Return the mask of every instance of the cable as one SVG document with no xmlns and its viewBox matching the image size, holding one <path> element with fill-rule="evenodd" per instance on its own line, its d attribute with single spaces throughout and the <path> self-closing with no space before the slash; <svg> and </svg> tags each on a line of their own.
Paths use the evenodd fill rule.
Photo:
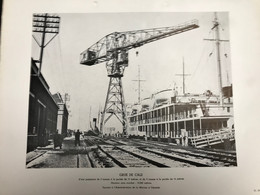
<svg viewBox="0 0 260 195">
<path fill-rule="evenodd" d="M 191 78 L 187 85 L 187 89 L 190 85 L 190 84 L 193 80 L 195 76 L 197 71 L 201 65 L 201 62 L 203 57 L 205 53 L 206 45 L 207 47 L 207 42 L 204 42 L 204 44 L 201 55 L 194 71 L 191 76 Z M 210 30 L 207 36 L 208 38 L 212 32 L 212 30 Z"/>
<path fill-rule="evenodd" d="M 191 74 L 191 78 L 187 85 L 187 88 L 189 88 L 191 83 L 193 83 L 194 79 L 196 76 L 197 71 L 200 69 L 201 69 L 202 62 L 202 58 L 203 58 L 206 52 L 205 51 L 206 47 L 208 44 L 206 41 L 202 50 L 202 53 L 200 57 L 197 65 L 192 75 Z M 203 67 L 207 65 L 210 57 L 211 57 L 214 52 L 216 47 L 215 46 L 213 41 L 212 45 L 213 43 L 212 47 L 212 51 L 207 56 L 206 62 L 205 62 Z M 210 30 L 207 36 L 208 39 L 213 31 L 214 32 L 213 30 L 212 30 Z M 202 72 L 206 71 L 205 70 L 205 68 L 203 68 Z M 213 33 L 213 40 L 215 36 Z"/>
<path fill-rule="evenodd" d="M 58 47 L 59 56 L 59 60 L 60 64 L 59 62 L 61 74 L 61 81 L 64 94 L 64 96 L 66 92 L 65 88 L 66 90 L 65 86 L 69 86 L 67 84 L 66 74 L 64 74 L 64 71 L 63 66 L 64 66 L 62 54 L 61 45 L 60 36 L 58 36 L 57 39 L 58 45 L 57 43 Z"/>
</svg>

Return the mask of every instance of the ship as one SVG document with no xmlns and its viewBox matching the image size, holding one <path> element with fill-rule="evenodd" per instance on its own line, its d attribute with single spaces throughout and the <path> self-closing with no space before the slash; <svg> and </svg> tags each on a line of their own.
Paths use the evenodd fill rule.
<svg viewBox="0 0 260 195">
<path fill-rule="evenodd" d="M 172 144 L 186 146 L 191 146 L 199 148 L 219 148 L 229 150 L 235 150 L 235 133 L 233 111 L 233 103 L 232 84 L 224 87 L 222 86 L 220 54 L 217 53 L 219 84 L 219 94 L 214 94 L 212 91 L 208 90 L 201 94 L 189 93 L 183 92 L 182 94 L 178 94 L 178 92 L 175 88 L 171 89 L 165 89 L 157 92 L 135 104 L 127 106 L 128 136 L 156 141 L 168 142 Z M 218 22 L 216 14 L 215 15 L 214 25 L 212 28 L 219 36 Z M 219 52 L 219 44 L 221 40 L 217 37 L 212 41 L 216 42 L 217 52 Z M 184 85 L 182 89 L 186 89 Z M 183 84 L 184 82 L 184 75 L 183 77 Z"/>
</svg>

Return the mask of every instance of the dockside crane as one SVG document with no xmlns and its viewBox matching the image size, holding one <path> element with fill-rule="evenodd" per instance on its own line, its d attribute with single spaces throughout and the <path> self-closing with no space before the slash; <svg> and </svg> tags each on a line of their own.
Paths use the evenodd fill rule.
<svg viewBox="0 0 260 195">
<path fill-rule="evenodd" d="M 127 123 L 126 110 L 121 77 L 123 77 L 125 68 L 128 66 L 128 53 L 130 49 L 136 48 L 148 43 L 156 41 L 165 38 L 188 31 L 199 27 L 198 20 L 193 20 L 188 22 L 174 26 L 168 27 L 139 30 L 122 32 L 114 32 L 105 36 L 97 42 L 87 49 L 80 54 L 80 64 L 90 66 L 106 62 L 107 73 L 110 78 L 104 109 L 101 116 L 100 132 L 103 133 L 103 128 L 107 121 L 114 115 L 116 116 L 123 126 L 123 134 L 126 135 L 127 133 Z"/>
</svg>

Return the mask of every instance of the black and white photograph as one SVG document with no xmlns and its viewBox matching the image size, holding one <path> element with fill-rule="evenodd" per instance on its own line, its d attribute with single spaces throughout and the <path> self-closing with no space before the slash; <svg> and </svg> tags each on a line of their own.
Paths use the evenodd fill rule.
<svg viewBox="0 0 260 195">
<path fill-rule="evenodd" d="M 147 12 L 123 13 L 36 13 L 32 14 L 32 37 L 30 87 L 28 94 L 29 103 L 28 114 L 28 126 L 26 160 L 26 168 L 148 168 L 219 167 L 232 167 L 237 166 L 234 115 L 232 86 L 233 88 L 230 54 L 229 12 L 171 12 L 151 13 Z"/>
<path fill-rule="evenodd" d="M 260 0 L 141 0 L 9 0 L 2 3 L 0 45 L 0 195 L 73 195 L 140 195 L 260 195 L 259 115 L 260 105 L 258 101 L 260 79 L 259 75 L 260 37 Z"/>
</svg>

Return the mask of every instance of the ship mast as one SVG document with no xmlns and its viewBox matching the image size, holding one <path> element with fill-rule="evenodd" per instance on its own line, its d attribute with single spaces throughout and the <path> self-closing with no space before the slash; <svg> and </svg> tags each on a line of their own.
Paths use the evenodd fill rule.
<svg viewBox="0 0 260 195">
<path fill-rule="evenodd" d="M 183 95 L 185 95 L 185 76 L 190 76 L 190 74 L 185 74 L 185 69 L 184 56 L 183 59 L 183 73 L 181 74 L 175 74 L 178 76 L 182 76 L 183 78 Z"/>
<path fill-rule="evenodd" d="M 220 46 L 219 29 L 219 25 L 216 11 L 215 14 L 214 27 L 212 28 L 215 28 L 216 35 L 216 39 L 217 55 L 218 70 L 218 74 L 219 88 L 220 102 L 220 106 L 223 106 L 223 101 L 222 84 L 221 64 L 220 51 Z"/>
<path fill-rule="evenodd" d="M 215 14 L 215 18 L 213 22 L 214 24 L 211 30 L 215 29 L 216 37 L 215 39 L 203 39 L 206 40 L 211 41 L 215 41 L 217 49 L 217 55 L 216 53 L 217 59 L 217 63 L 218 79 L 219 93 L 220 101 L 220 105 L 222 108 L 223 104 L 223 100 L 222 83 L 222 74 L 221 65 L 220 48 L 220 42 L 224 41 L 228 42 L 228 40 L 220 40 L 219 28 L 219 24 L 217 16 L 217 14 L 215 11 L 214 16 Z"/>
<path fill-rule="evenodd" d="M 138 102 L 140 105 L 141 99 L 141 82 L 145 81 L 146 80 L 142 80 L 140 74 L 140 65 L 138 65 L 138 79 L 136 80 L 131 80 L 133 81 L 137 81 L 138 83 Z M 137 50 L 136 55 L 137 57 L 139 52 Z"/>
<path fill-rule="evenodd" d="M 90 106 L 89 119 L 89 125 L 91 130 L 93 130 L 93 128 L 91 122 L 91 106 Z"/>
</svg>

